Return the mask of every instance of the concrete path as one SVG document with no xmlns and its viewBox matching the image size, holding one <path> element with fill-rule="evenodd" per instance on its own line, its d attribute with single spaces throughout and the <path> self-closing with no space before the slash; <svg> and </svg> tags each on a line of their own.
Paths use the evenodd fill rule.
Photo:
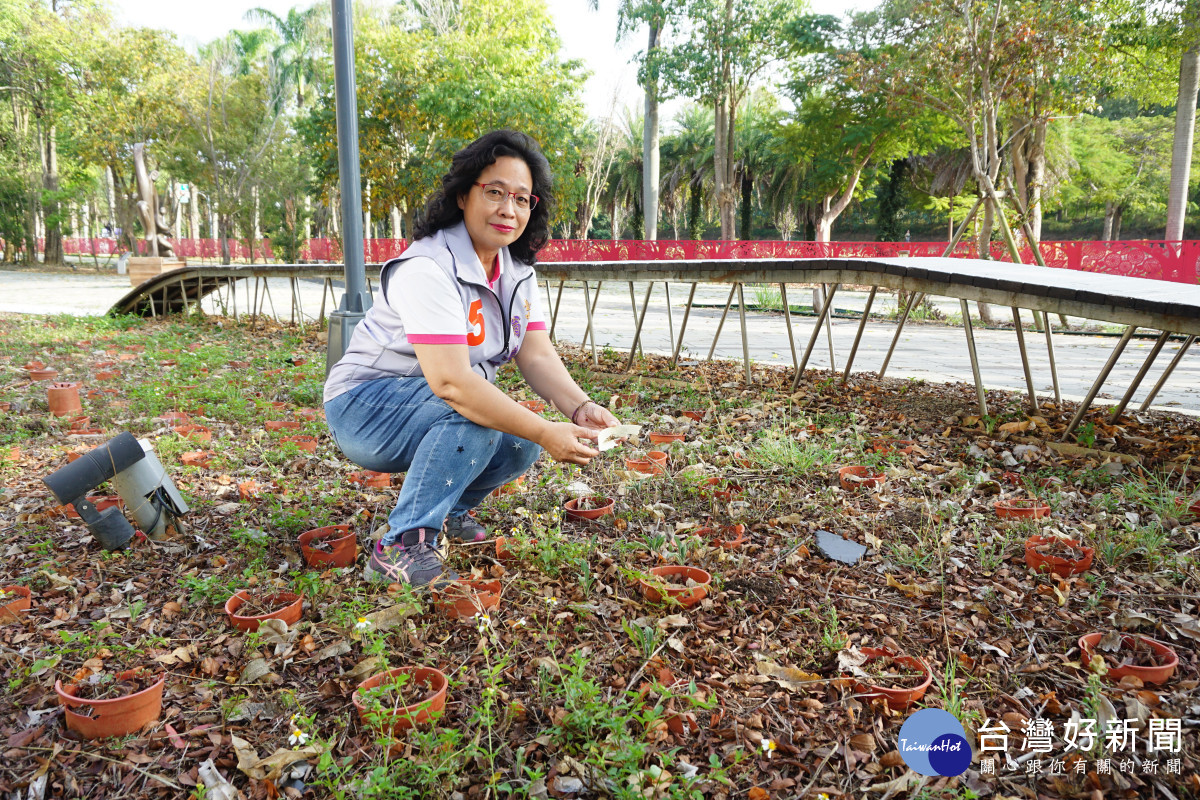
<svg viewBox="0 0 1200 800">
<path fill-rule="evenodd" d="M 83 274 L 53 274 L 0 270 L 0 311 L 42 315 L 56 314 L 97 315 L 104 313 L 130 289 L 127 276 Z M 905 377 L 937 382 L 971 381 L 971 370 L 962 327 L 908 323 L 888 369 L 889 377 Z M 1063 397 L 1080 400 L 1118 342 L 1115 336 L 1055 334 L 1053 343 Z M 1014 331 L 974 328 L 985 387 L 1025 392 L 1026 388 Z M 626 350 L 632 342 L 635 322 L 627 284 L 605 284 L 597 309 L 598 346 Z M 700 286 L 688 324 L 681 359 L 702 360 L 710 348 L 729 289 L 718 285 Z M 762 363 L 791 364 L 792 360 L 782 314 L 747 312 L 747 326 L 751 358 Z M 1200 347 L 1193 346 L 1155 400 L 1155 408 L 1200 413 Z M 1097 400 L 1117 402 L 1153 346 L 1153 339 L 1135 338 L 1127 347 Z M 663 286 L 656 284 L 645 320 L 642 341 L 643 350 L 669 354 L 671 347 Z M 892 322 L 868 322 L 855 362 L 855 370 L 878 370 L 896 328 Z M 565 341 L 580 342 L 587 323 L 579 286 L 565 289 L 555 336 Z M 1035 388 L 1040 396 L 1053 396 L 1044 335 L 1027 331 L 1026 336 Z M 738 360 L 743 357 L 736 305 L 726 320 L 714 356 Z M 843 368 L 858 325 L 857 320 L 834 320 L 832 326 L 837 370 Z M 1136 408 L 1180 347 L 1174 339 L 1166 345 L 1130 406 Z M 302 282 L 301 299 L 306 318 L 314 318 L 321 304 L 321 282 Z M 279 316 L 286 318 L 291 308 L 286 280 L 271 281 L 270 293 Z M 792 317 L 798 358 L 802 355 L 814 322 L 814 317 Z M 675 336 L 683 316 L 687 285 L 673 285 L 671 299 Z M 829 345 L 822 331 L 809 362 L 810 368 L 829 369 Z M 835 308 L 862 310 L 866 293 L 837 293 Z M 811 291 L 788 293 L 792 306 L 812 304 Z M 959 313 L 958 300 L 940 298 L 935 303 L 945 313 Z M 883 312 L 894 308 L 894 297 L 877 296 L 873 311 Z M 646 284 L 634 284 L 639 308 L 645 296 Z M 747 305 L 755 302 L 755 294 L 748 286 L 745 293 Z M 995 308 L 998 319 L 1008 318 L 1008 310 Z M 238 294 L 244 304 L 244 289 Z"/>
</svg>

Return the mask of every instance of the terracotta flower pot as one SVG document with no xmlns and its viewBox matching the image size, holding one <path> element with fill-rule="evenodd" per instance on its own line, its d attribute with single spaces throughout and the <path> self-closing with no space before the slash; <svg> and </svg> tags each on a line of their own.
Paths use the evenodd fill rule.
<svg viewBox="0 0 1200 800">
<path fill-rule="evenodd" d="M 460 579 L 449 583 L 439 585 L 432 593 L 436 607 L 452 619 L 469 618 L 479 613 L 493 610 L 499 606 L 500 600 L 501 584 L 499 580 L 484 580 Z"/>
<path fill-rule="evenodd" d="M 707 589 L 712 577 L 707 571 L 694 567 L 674 565 L 651 568 L 649 572 L 654 578 L 649 580 L 639 578 L 638 583 L 642 590 L 644 597 L 651 602 L 658 602 L 663 599 L 662 584 L 678 583 L 683 584 L 690 579 L 700 585 L 692 587 L 666 588 L 665 593 L 685 607 L 690 607 L 707 597 Z"/>
<path fill-rule="evenodd" d="M 916 443 L 911 440 L 903 439 L 878 438 L 871 441 L 870 446 L 872 451 L 879 454 L 886 455 L 894 453 L 898 453 L 908 455 L 912 454 Z"/>
<path fill-rule="evenodd" d="M 391 480 L 391 473 L 377 472 L 369 470 L 363 470 L 350 473 L 347 478 L 350 483 L 366 488 L 386 488 L 390 486 Z"/>
<path fill-rule="evenodd" d="M 681 415 L 694 421 L 703 421 L 706 412 L 701 411 L 683 411 Z"/>
<path fill-rule="evenodd" d="M 0 587 L 0 603 L 2 607 L 0 611 L 0 623 L 12 622 L 21 619 L 24 613 L 30 609 L 32 603 L 30 590 L 23 586 L 10 585 Z"/>
<path fill-rule="evenodd" d="M 284 430 L 297 430 L 302 427 L 302 423 L 294 420 L 272 420 L 266 422 L 264 426 L 266 430 L 274 432 Z"/>
<path fill-rule="evenodd" d="M 262 493 L 262 488 L 253 478 L 237 483 L 237 486 L 240 500 L 250 500 L 260 497 Z"/>
<path fill-rule="evenodd" d="M 64 687 L 60 681 L 56 681 L 54 688 L 63 706 L 67 727 L 88 739 L 128 735 L 139 731 L 146 725 L 158 719 L 162 709 L 162 700 L 165 677 L 164 673 L 149 687 L 137 692 L 116 698 L 96 700 L 81 699 L 75 696 L 79 689 L 78 683 Z M 130 670 L 115 675 L 116 680 L 127 680 L 132 678 L 139 670 Z M 76 712 L 74 708 L 86 708 L 88 713 Z"/>
<path fill-rule="evenodd" d="M 543 401 L 539 400 L 526 400 L 517 402 L 521 405 L 534 413 L 540 414 L 545 411 L 547 407 Z"/>
<path fill-rule="evenodd" d="M 642 460 L 626 458 L 625 463 L 626 469 L 634 472 L 653 475 L 659 475 L 664 473 L 665 471 L 661 463 L 655 460 L 646 459 Z"/>
<path fill-rule="evenodd" d="M 196 441 L 206 442 L 212 440 L 212 433 L 210 429 L 204 426 L 193 424 L 185 424 L 172 427 L 172 431 L 181 436 L 192 439 Z"/>
<path fill-rule="evenodd" d="M 665 467 L 668 459 L 668 454 L 663 451 L 649 451 L 646 455 L 647 459 L 657 463 L 661 466 Z"/>
<path fill-rule="evenodd" d="M 526 478 L 524 474 L 511 481 L 501 486 L 491 492 L 491 497 L 501 497 L 521 491 Z"/>
<path fill-rule="evenodd" d="M 1084 546 L 1077 540 L 1034 535 L 1028 538 L 1025 544 L 1025 561 L 1028 567 L 1036 572 L 1052 572 L 1062 577 L 1083 572 L 1091 567 L 1095 553 L 1094 548 Z M 1076 560 L 1038 551 L 1058 543 L 1080 550 L 1083 555 Z"/>
<path fill-rule="evenodd" d="M 71 418 L 68 422 L 69 430 L 73 432 L 87 429 L 90 427 L 91 419 L 89 416 L 79 415 Z"/>
<path fill-rule="evenodd" d="M 748 539 L 745 534 L 745 524 L 740 524 L 722 526 L 718 528 L 706 527 L 695 530 L 694 534 L 709 541 L 713 545 L 726 549 L 734 549 L 743 545 Z"/>
<path fill-rule="evenodd" d="M 651 443 L 660 444 L 676 442 L 683 442 L 685 438 L 685 434 L 679 433 L 652 432 L 647 435 Z"/>
<path fill-rule="evenodd" d="M 116 370 L 105 370 L 101 371 L 97 371 L 94 375 L 95 380 L 101 381 L 110 380 L 116 378 L 120 375 L 120 372 Z"/>
<path fill-rule="evenodd" d="M 564 509 L 568 517 L 581 520 L 594 520 L 613 513 L 613 499 L 601 496 L 592 496 L 593 508 L 578 509 L 580 498 L 575 498 L 564 503 Z"/>
<path fill-rule="evenodd" d="M 868 656 L 867 663 L 890 656 L 893 661 L 911 669 L 915 669 L 924 673 L 924 678 L 917 686 L 909 688 L 898 688 L 874 684 L 860 680 L 856 684 L 856 691 L 864 694 L 869 697 L 883 697 L 892 710 L 902 710 L 922 699 L 932 682 L 932 672 L 928 664 L 922 659 L 909 656 L 896 654 L 885 648 L 862 647 L 861 652 Z"/>
<path fill-rule="evenodd" d="M 724 487 L 713 491 L 713 496 L 716 500 L 724 502 L 729 502 L 743 494 L 744 490 L 741 485 L 734 483 L 727 483 Z"/>
<path fill-rule="evenodd" d="M 316 409 L 310 408 L 300 408 L 295 411 L 294 415 L 297 419 L 305 421 L 315 421 L 321 412 Z"/>
<path fill-rule="evenodd" d="M 315 453 L 318 446 L 318 441 L 316 437 L 309 435 L 296 435 L 292 436 L 283 437 L 281 441 L 290 442 L 294 444 L 303 451 L 311 453 Z"/>
<path fill-rule="evenodd" d="M 225 610 L 231 624 L 237 629 L 250 632 L 256 631 L 262 621 L 270 619 L 281 619 L 290 626 L 301 618 L 304 596 L 288 592 L 279 592 L 267 595 L 265 599 L 270 602 L 287 602 L 288 604 L 268 614 L 257 616 L 241 616 L 235 613 L 253 595 L 247 590 L 241 590 L 229 598 L 225 605 Z"/>
<path fill-rule="evenodd" d="M 125 504 L 123 499 L 118 495 L 94 495 L 87 498 L 95 508 L 97 512 L 105 510 L 111 507 L 124 508 Z M 64 507 L 65 514 L 68 518 L 81 519 L 80 515 L 76 510 L 73 504 L 68 504 Z"/>
<path fill-rule="evenodd" d="M 79 394 L 80 383 L 75 382 L 56 382 L 47 387 L 47 401 L 51 413 L 56 416 L 64 416 L 79 413 L 82 409 Z"/>
<path fill-rule="evenodd" d="M 1174 674 L 1179 662 L 1178 656 L 1174 649 L 1163 643 L 1145 636 L 1134 634 L 1121 634 L 1122 646 L 1116 653 L 1097 652 L 1097 647 L 1104 636 L 1103 632 L 1093 632 L 1082 637 L 1077 641 L 1083 657 L 1083 664 L 1086 670 L 1094 654 L 1100 654 L 1107 661 L 1126 656 L 1118 665 L 1109 667 L 1106 677 L 1117 682 L 1127 675 L 1136 676 L 1144 683 L 1163 684 Z M 1153 651 L 1158 665 L 1136 665 L 1128 662 L 1129 649 L 1139 641 Z"/>
<path fill-rule="evenodd" d="M 118 394 L 117 389 L 92 389 L 87 392 L 86 397 L 90 400 L 98 400 Z"/>
<path fill-rule="evenodd" d="M 158 416 L 157 419 L 162 422 L 170 424 L 176 424 L 178 425 L 190 423 L 191 419 L 187 413 L 179 411 L 168 411 Z"/>
<path fill-rule="evenodd" d="M 228 366 L 233 369 L 238 370 L 246 369 L 251 365 L 249 361 L 236 360 L 232 360 L 228 362 Z"/>
<path fill-rule="evenodd" d="M 1179 509 L 1181 514 L 1186 507 L 1187 513 L 1193 515 L 1200 515 L 1200 499 L 1193 500 L 1189 503 L 1190 498 L 1176 498 L 1176 504 Z"/>
<path fill-rule="evenodd" d="M 517 544 L 516 540 L 508 537 L 497 537 L 495 546 L 497 560 L 505 563 L 517 560 L 518 554 L 511 548 Z M 528 540 L 531 545 L 536 543 L 536 540 Z"/>
<path fill-rule="evenodd" d="M 183 465 L 204 468 L 208 467 L 211 463 L 211 459 L 215 456 L 215 452 L 211 451 L 198 450 L 196 451 L 191 451 L 181 454 L 180 460 Z"/>
<path fill-rule="evenodd" d="M 448 681 L 445 675 L 437 669 L 411 666 L 396 668 L 371 676 L 359 684 L 352 695 L 352 701 L 363 724 L 371 724 L 369 718 L 372 714 L 364 700 L 365 693 L 397 675 L 406 674 L 414 681 L 430 686 L 430 694 L 420 701 L 398 708 L 384 709 L 381 714 L 386 718 L 382 723 L 384 729 L 395 733 L 429 721 L 432 715 L 442 712 L 446 702 Z"/>
<path fill-rule="evenodd" d="M 52 380 L 58 376 L 58 370 L 51 368 L 38 368 L 36 369 L 31 369 L 27 371 L 28 378 L 32 381 L 37 382 L 48 380 Z"/>
<path fill-rule="evenodd" d="M 1050 515 L 1050 508 L 1035 498 L 1027 499 L 1015 499 L 997 500 L 993 505 L 998 517 L 1002 519 L 1037 519 Z"/>
<path fill-rule="evenodd" d="M 301 534 L 299 538 L 301 553 L 310 567 L 349 567 L 355 562 L 357 555 L 357 539 L 348 524 L 312 529 Z M 312 545 L 314 541 L 323 541 L 332 548 L 328 552 L 314 549 Z"/>
<path fill-rule="evenodd" d="M 43 369 L 46 367 L 45 363 L 39 360 L 31 360 L 21 367 L 26 371 L 30 371 Z"/>
<path fill-rule="evenodd" d="M 872 489 L 883 484 L 886 474 L 871 467 L 855 465 L 842 467 L 838 471 L 840 485 L 844 490 L 851 491 L 860 488 Z"/>
</svg>

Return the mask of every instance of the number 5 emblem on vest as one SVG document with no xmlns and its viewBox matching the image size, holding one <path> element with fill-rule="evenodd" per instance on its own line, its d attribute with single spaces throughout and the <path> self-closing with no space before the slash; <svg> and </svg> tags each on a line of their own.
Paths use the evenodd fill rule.
<svg viewBox="0 0 1200 800">
<path fill-rule="evenodd" d="M 467 335 L 467 344 L 470 346 L 477 346 L 483 343 L 485 338 L 485 323 L 482 311 L 482 299 L 476 299 L 471 304 L 469 308 L 468 321 L 470 328 Z"/>
</svg>

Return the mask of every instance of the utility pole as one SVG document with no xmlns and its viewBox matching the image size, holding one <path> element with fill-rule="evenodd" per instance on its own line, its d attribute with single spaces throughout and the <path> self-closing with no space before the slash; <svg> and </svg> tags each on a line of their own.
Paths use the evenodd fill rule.
<svg viewBox="0 0 1200 800">
<path fill-rule="evenodd" d="M 371 299 L 366 289 L 363 249 L 363 226 L 353 39 L 353 23 L 351 0 L 331 0 L 336 113 L 342 228 L 342 241 L 345 266 L 345 291 L 337 309 L 330 313 L 326 374 L 343 355 L 355 328 L 371 307 Z"/>
</svg>

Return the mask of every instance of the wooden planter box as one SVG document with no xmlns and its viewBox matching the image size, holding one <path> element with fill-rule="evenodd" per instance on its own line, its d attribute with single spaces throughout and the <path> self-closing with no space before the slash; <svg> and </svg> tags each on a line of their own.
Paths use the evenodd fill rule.
<svg viewBox="0 0 1200 800">
<path fill-rule="evenodd" d="M 128 270 L 131 286 L 135 287 L 155 276 L 169 271 L 186 267 L 186 259 L 155 257 L 131 257 L 128 263 Z"/>
</svg>

